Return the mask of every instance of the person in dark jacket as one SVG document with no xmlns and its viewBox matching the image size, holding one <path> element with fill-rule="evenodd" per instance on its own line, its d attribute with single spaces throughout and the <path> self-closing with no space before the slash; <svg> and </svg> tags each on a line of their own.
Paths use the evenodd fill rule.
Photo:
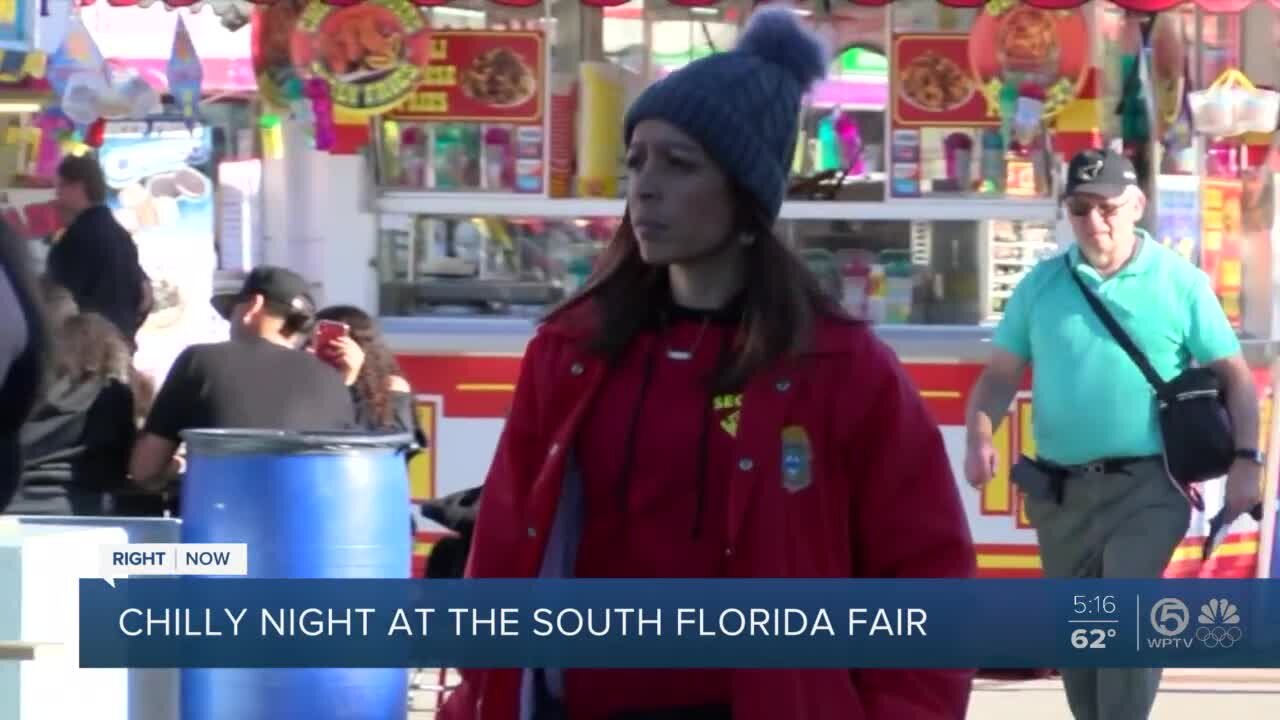
<svg viewBox="0 0 1280 720">
<path fill-rule="evenodd" d="M 136 246 L 131 236 L 119 223 L 106 205 L 107 185 L 101 168 L 96 158 L 87 155 L 65 157 L 57 169 L 55 203 L 68 225 L 61 239 L 55 243 L 48 255 L 46 272 L 50 279 L 70 291 L 82 311 L 98 313 L 112 322 L 129 343 L 133 343 L 147 311 L 149 281 L 140 265 Z"/>
<path fill-rule="evenodd" d="M 30 266 L 30 251 L 4 222 L 0 220 L 0 507 L 7 505 L 17 488 L 22 464 L 19 431 L 40 396 L 48 348 L 46 325 L 39 307 Z"/>
<path fill-rule="evenodd" d="M 130 349 L 112 323 L 96 313 L 82 313 L 70 318 L 55 330 L 52 372 L 44 394 L 19 433 L 24 460 L 20 490 L 5 510 L 9 514 L 46 515 L 112 515 L 110 495 L 126 488 L 128 463 L 136 432 Z"/>
<path fill-rule="evenodd" d="M 454 493 L 444 497 L 430 500 L 422 504 L 423 516 L 443 526 L 454 534 L 434 542 L 425 567 L 425 578 L 456 579 L 464 577 L 467 560 L 469 554 L 482 491 L 482 485 Z"/>
</svg>

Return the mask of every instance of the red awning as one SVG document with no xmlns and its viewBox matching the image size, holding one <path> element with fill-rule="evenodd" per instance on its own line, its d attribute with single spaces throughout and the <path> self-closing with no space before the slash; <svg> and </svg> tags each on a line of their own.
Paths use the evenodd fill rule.
<svg viewBox="0 0 1280 720">
<path fill-rule="evenodd" d="M 1240 12 L 1255 2 L 1268 2 L 1280 8 L 1280 0 L 1111 0 L 1114 4 L 1127 9 L 1140 12 L 1158 12 L 1168 10 L 1191 2 L 1209 12 L 1226 13 Z M 1060 9 L 1077 7 L 1085 4 L 1090 0 L 1020 0 L 1025 4 L 1048 9 Z M 719 0 L 666 0 L 673 5 L 687 7 L 704 7 L 716 5 Z M 954 7 L 978 7 L 984 5 L 987 0 L 936 0 L 942 4 Z M 540 4 L 543 0 L 488 0 L 495 4 L 514 7 L 528 7 Z M 833 4 L 848 2 L 855 5 L 872 6 L 889 5 L 894 0 L 833 0 Z M 583 4 L 600 7 L 610 7 L 624 5 L 630 0 L 580 0 Z M 203 0 L 163 0 L 164 4 L 174 8 L 188 7 L 199 3 Z M 415 4 L 426 7 L 448 5 L 451 0 L 410 0 Z M 132 6 L 140 4 L 140 0 L 104 0 L 112 6 Z M 359 3 L 363 0 L 325 0 L 333 5 L 350 5 Z M 271 4 L 277 0 L 249 0 L 257 4 Z M 99 0 L 79 0 L 80 5 L 91 5 Z"/>
</svg>

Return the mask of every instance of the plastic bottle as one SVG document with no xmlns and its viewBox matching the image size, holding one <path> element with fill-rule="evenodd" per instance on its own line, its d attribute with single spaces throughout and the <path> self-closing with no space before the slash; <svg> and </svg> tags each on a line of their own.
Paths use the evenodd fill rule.
<svg viewBox="0 0 1280 720">
<path fill-rule="evenodd" d="M 572 294 L 582 287 L 591 274 L 593 268 L 591 259 L 584 254 L 578 253 L 573 256 L 566 265 L 566 273 L 564 283 L 566 294 Z"/>
<path fill-rule="evenodd" d="M 861 258 L 854 255 L 840 268 L 843 279 L 843 304 L 846 310 L 856 317 L 863 318 L 867 316 L 867 304 L 869 289 L 871 266 Z"/>
<path fill-rule="evenodd" d="M 868 321 L 874 324 L 879 324 L 884 322 L 886 318 L 886 282 L 885 269 L 883 265 L 877 263 L 870 266 L 867 296 L 867 309 L 865 317 Z"/>
<path fill-rule="evenodd" d="M 911 317 L 913 286 L 912 268 L 909 263 L 899 260 L 886 265 L 885 294 L 885 305 L 886 321 L 890 323 L 903 324 L 908 323 Z"/>
</svg>

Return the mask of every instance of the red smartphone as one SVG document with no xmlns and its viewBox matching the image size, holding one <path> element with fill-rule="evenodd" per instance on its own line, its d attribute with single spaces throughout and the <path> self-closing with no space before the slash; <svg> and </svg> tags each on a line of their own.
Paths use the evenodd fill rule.
<svg viewBox="0 0 1280 720">
<path fill-rule="evenodd" d="M 318 358 L 331 365 L 338 366 L 338 361 L 330 346 L 334 340 L 349 335 L 350 330 L 348 325 L 341 322 L 329 320 L 321 320 L 317 322 L 313 338 L 313 345 Z"/>
</svg>

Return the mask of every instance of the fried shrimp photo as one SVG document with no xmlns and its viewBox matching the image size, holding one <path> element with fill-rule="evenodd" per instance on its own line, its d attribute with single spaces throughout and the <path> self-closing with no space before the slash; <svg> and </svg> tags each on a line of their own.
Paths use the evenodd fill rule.
<svg viewBox="0 0 1280 720">
<path fill-rule="evenodd" d="M 376 8 L 355 6 L 343 9 L 340 23 L 333 23 L 333 28 L 319 38 L 320 50 L 325 66 L 331 74 L 338 77 L 363 76 L 377 76 L 395 67 L 403 51 L 403 36 L 394 23 L 378 13 Z"/>
</svg>

